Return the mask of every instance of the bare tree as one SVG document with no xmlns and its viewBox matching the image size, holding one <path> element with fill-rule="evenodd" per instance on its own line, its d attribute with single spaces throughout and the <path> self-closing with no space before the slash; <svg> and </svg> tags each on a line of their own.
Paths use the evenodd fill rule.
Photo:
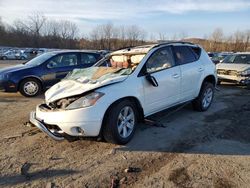
<svg viewBox="0 0 250 188">
<path fill-rule="evenodd" d="M 78 33 L 78 28 L 76 24 L 66 20 L 63 20 L 59 22 L 61 32 L 60 33 L 61 37 L 64 39 L 72 39 L 76 38 L 76 37 Z"/>
<path fill-rule="evenodd" d="M 220 42 L 221 44 L 223 41 L 223 30 L 220 28 L 216 28 L 211 35 L 211 40 L 213 41 L 212 44 L 212 51 L 218 51 L 219 49 Z"/>
</svg>

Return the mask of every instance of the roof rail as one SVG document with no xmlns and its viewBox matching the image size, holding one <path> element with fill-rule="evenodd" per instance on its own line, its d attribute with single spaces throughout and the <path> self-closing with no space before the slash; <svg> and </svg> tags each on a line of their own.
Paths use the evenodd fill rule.
<svg viewBox="0 0 250 188">
<path fill-rule="evenodd" d="M 156 46 L 155 44 L 154 48 L 157 47 L 161 46 L 162 45 L 175 44 L 180 44 L 178 43 L 183 44 L 187 44 L 196 45 L 194 43 L 182 41 L 169 41 L 165 42 L 159 42 Z"/>
</svg>

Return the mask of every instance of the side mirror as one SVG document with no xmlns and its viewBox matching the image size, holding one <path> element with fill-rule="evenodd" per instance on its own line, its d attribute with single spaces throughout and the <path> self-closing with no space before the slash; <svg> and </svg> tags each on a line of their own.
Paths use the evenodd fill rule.
<svg viewBox="0 0 250 188">
<path fill-rule="evenodd" d="M 154 87 L 158 87 L 158 83 L 154 76 L 153 76 L 149 74 L 148 75 L 147 73 L 146 78 Z"/>
</svg>

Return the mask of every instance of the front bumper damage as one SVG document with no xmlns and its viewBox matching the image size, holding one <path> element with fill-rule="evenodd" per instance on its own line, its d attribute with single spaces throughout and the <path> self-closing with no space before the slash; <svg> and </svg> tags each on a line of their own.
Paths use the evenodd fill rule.
<svg viewBox="0 0 250 188">
<path fill-rule="evenodd" d="M 95 137 L 99 135 L 102 123 L 101 114 L 104 114 L 105 110 L 97 109 L 91 107 L 75 109 L 76 110 L 53 110 L 46 108 L 46 104 L 42 104 L 37 106 L 36 111 L 30 113 L 30 118 L 29 122 L 34 125 L 39 129 L 50 137 L 55 140 L 71 139 L 74 137 Z"/>
<path fill-rule="evenodd" d="M 242 85 L 249 85 L 250 83 L 250 77 L 246 76 L 239 76 L 223 75 L 218 75 L 218 81 L 228 82 L 237 84 Z"/>
<path fill-rule="evenodd" d="M 35 112 L 31 112 L 30 115 L 30 119 L 29 121 L 43 132 L 47 134 L 50 137 L 55 140 L 59 141 L 64 140 L 64 137 L 61 135 L 57 133 L 53 132 L 47 128 L 45 124 L 41 121 L 36 118 L 36 114 Z"/>
</svg>

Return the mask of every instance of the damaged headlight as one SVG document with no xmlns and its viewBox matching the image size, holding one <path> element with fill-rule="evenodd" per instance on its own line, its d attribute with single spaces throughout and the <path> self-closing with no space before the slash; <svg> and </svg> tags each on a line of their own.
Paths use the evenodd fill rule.
<svg viewBox="0 0 250 188">
<path fill-rule="evenodd" d="M 65 108 L 68 110 L 80 108 L 84 108 L 86 107 L 93 106 L 98 100 L 99 99 L 104 95 L 104 93 L 98 92 L 93 92 L 89 94 L 80 98 L 73 102 Z"/>
<path fill-rule="evenodd" d="M 248 69 L 239 73 L 243 76 L 247 76 L 250 75 L 250 69 Z"/>
</svg>

